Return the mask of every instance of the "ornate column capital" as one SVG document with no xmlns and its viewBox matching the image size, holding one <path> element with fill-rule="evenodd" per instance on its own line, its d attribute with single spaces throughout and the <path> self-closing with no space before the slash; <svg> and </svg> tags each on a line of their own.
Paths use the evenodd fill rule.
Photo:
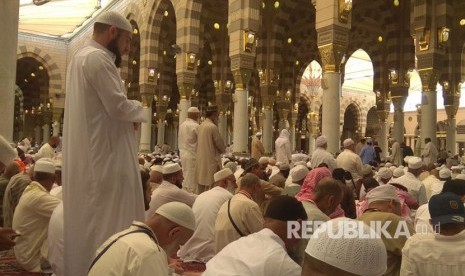
<svg viewBox="0 0 465 276">
<path fill-rule="evenodd" d="M 154 95 L 153 93 L 141 93 L 141 101 L 144 108 L 151 108 L 153 103 Z"/>
<path fill-rule="evenodd" d="M 177 83 L 180 96 L 181 99 L 184 99 L 189 100 L 192 94 L 192 90 L 194 89 L 195 79 L 195 71 L 192 71 L 184 70 L 182 71 L 177 73 Z"/>
<path fill-rule="evenodd" d="M 340 72 L 340 65 L 346 49 L 346 46 L 334 43 L 330 43 L 319 47 L 318 46 L 322 61 L 322 65 L 323 71 L 327 73 L 332 72 Z"/>
<path fill-rule="evenodd" d="M 395 111 L 402 112 L 403 112 L 404 107 L 407 97 L 405 96 L 399 97 L 401 96 L 396 96 L 398 97 L 392 97 L 391 100 L 394 106 Z"/>
<path fill-rule="evenodd" d="M 232 70 L 233 75 L 235 83 L 236 88 L 242 89 L 246 89 L 251 77 L 251 74 L 252 70 L 247 68 L 240 68 L 238 69 Z"/>
<path fill-rule="evenodd" d="M 436 91 L 436 87 L 439 77 L 440 71 L 436 69 L 432 68 L 429 68 L 425 69 L 419 69 L 418 72 L 420 76 L 422 83 L 422 91 L 425 92 L 429 92 Z"/>
</svg>

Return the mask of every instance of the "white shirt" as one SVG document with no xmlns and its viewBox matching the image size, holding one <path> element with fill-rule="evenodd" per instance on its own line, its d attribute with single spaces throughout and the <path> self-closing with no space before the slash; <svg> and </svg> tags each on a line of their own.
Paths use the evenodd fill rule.
<svg viewBox="0 0 465 276">
<path fill-rule="evenodd" d="M 270 276 L 274 275 L 301 276 L 301 267 L 292 260 L 287 253 L 282 240 L 268 228 L 264 228 L 263 230 L 249 235 L 231 243 L 222 250 L 206 264 L 206 270 L 203 275 L 206 276 L 237 275 Z"/>
<path fill-rule="evenodd" d="M 336 167 L 336 162 L 332 154 L 327 151 L 323 148 L 318 147 L 314 152 L 312 155 L 311 162 L 311 167 L 314 168 L 318 167 L 319 165 L 323 163 L 327 164 L 330 171 L 332 172 Z"/>
<path fill-rule="evenodd" d="M 192 207 L 196 199 L 197 195 L 193 194 L 181 189 L 175 185 L 165 180 L 163 180 L 159 187 L 152 193 L 149 210 L 146 211 L 145 214 L 146 219 L 149 219 L 155 212 L 158 208 L 164 204 L 175 201 L 184 203 Z"/>
<path fill-rule="evenodd" d="M 36 161 L 41 158 L 48 158 L 53 159 L 53 158 L 55 154 L 55 149 L 51 147 L 49 143 L 45 143 L 34 156 L 34 160 Z"/>
<path fill-rule="evenodd" d="M 402 276 L 418 275 L 425 276 L 447 275 L 453 276 L 464 275 L 465 267 L 465 230 L 453 236 L 446 236 L 438 234 L 416 234 L 409 238 L 402 249 L 402 262 L 400 274 Z"/>
<path fill-rule="evenodd" d="M 168 266 L 166 254 L 162 248 L 157 245 L 155 235 L 151 229 L 143 223 L 134 221 L 132 225 L 127 229 L 112 236 L 98 249 L 95 255 L 96 256 L 114 240 L 124 234 L 134 230 L 145 229 L 151 233 L 151 236 L 145 233 L 132 233 L 122 237 L 108 248 L 108 249 L 94 265 L 87 276 L 95 276 L 110 275 L 114 276 L 121 275 L 141 276 L 152 275 L 168 276 Z"/>
<path fill-rule="evenodd" d="M 192 237 L 182 246 L 178 252 L 179 257 L 186 262 L 192 261 L 203 262 L 207 262 L 216 254 L 215 247 L 215 224 L 219 209 L 223 204 L 233 196 L 229 191 L 221 187 L 215 187 L 199 195 L 193 204 L 192 209 L 195 216 L 197 227 Z"/>
<path fill-rule="evenodd" d="M 291 144 L 289 138 L 290 135 L 287 129 L 282 129 L 280 135 L 276 140 L 275 143 L 276 160 L 277 162 L 281 162 L 283 164 L 288 164 L 292 161 Z"/>
<path fill-rule="evenodd" d="M 436 195 L 442 192 L 445 181 L 440 180 L 438 181 L 433 183 L 431 187 L 431 196 Z"/>
<path fill-rule="evenodd" d="M 56 276 L 64 276 L 64 257 L 63 259 L 64 248 L 63 223 L 64 218 L 63 211 L 63 203 L 61 202 L 54 210 L 50 219 L 48 230 L 48 260 L 51 266 L 53 271 Z"/>
<path fill-rule="evenodd" d="M 12 228 L 22 234 L 16 240 L 16 244 L 14 248 L 16 258 L 19 264 L 26 270 L 32 272 L 41 272 L 40 263 L 41 257 L 47 258 L 48 254 L 47 236 L 49 221 L 53 211 L 57 205 L 61 202 L 57 197 L 51 196 L 45 188 L 37 182 L 33 181 L 26 188 L 14 212 Z"/>
<path fill-rule="evenodd" d="M 425 190 L 428 201 L 431 197 L 432 195 L 432 188 L 434 184 L 440 182 L 440 180 L 435 176 L 431 174 L 430 174 L 423 180 L 422 181 L 425 187 Z"/>
<path fill-rule="evenodd" d="M 398 178 L 393 181 L 392 182 L 400 184 L 407 188 L 410 195 L 417 201 L 419 205 L 426 204 L 428 201 L 426 195 L 425 187 L 422 182 L 418 179 L 411 173 L 407 171 L 404 175 Z"/>
<path fill-rule="evenodd" d="M 360 157 L 352 151 L 348 149 L 345 149 L 344 151 L 340 153 L 336 159 L 336 165 L 338 168 L 342 168 L 350 172 L 354 180 L 361 178 L 363 165 Z"/>
<path fill-rule="evenodd" d="M 178 145 L 181 159 L 182 159 L 184 155 L 196 156 L 197 144 L 197 138 L 199 125 L 197 121 L 187 118 L 179 127 Z"/>
<path fill-rule="evenodd" d="M 432 227 L 430 222 L 431 216 L 430 216 L 428 204 L 427 204 L 420 205 L 415 214 L 415 219 L 414 224 L 416 233 L 435 233 Z"/>
</svg>

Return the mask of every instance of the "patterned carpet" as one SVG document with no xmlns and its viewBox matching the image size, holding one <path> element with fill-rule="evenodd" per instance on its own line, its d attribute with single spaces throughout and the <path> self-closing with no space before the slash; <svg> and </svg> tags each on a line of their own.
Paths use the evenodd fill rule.
<svg viewBox="0 0 465 276">
<path fill-rule="evenodd" d="M 0 275 L 3 276 L 33 276 L 50 275 L 48 274 L 36 273 L 28 272 L 21 268 L 19 264 L 17 263 L 13 253 L 12 251 L 8 252 L 9 251 L 3 251 L 5 252 L 0 252 Z"/>
</svg>

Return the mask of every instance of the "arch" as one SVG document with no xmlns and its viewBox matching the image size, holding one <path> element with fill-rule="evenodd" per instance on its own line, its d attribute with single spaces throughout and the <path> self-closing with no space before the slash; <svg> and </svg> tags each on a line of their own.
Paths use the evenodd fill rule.
<svg viewBox="0 0 465 276">
<path fill-rule="evenodd" d="M 22 138 L 24 119 L 24 96 L 22 91 L 18 85 L 15 86 L 14 117 L 14 122 L 13 141 L 20 141 Z"/>
<path fill-rule="evenodd" d="M 373 107 L 368 110 L 366 118 L 366 125 L 365 136 L 368 137 L 372 137 L 377 136 L 378 133 L 380 129 L 380 126 L 377 112 L 376 107 Z"/>
<path fill-rule="evenodd" d="M 342 141 L 348 138 L 352 138 L 354 140 L 359 140 L 361 134 L 360 121 L 361 113 L 359 107 L 354 103 L 352 103 L 347 106 L 343 115 L 344 116 L 344 120 L 341 138 L 341 142 Z"/>
<path fill-rule="evenodd" d="M 54 97 L 58 94 L 64 93 L 62 81 L 62 78 L 59 67 L 49 54 L 47 54 L 39 48 L 35 46 L 25 45 L 20 45 L 17 50 L 17 60 L 27 57 L 33 58 L 39 62 L 43 64 L 44 68 L 47 70 L 49 79 L 49 89 L 48 93 Z"/>
<path fill-rule="evenodd" d="M 344 66 L 344 75 L 343 90 L 351 90 L 363 92 L 373 92 L 374 78 L 374 74 L 373 63 L 369 54 L 363 49 L 360 48 L 353 52 L 346 62 Z"/>
</svg>

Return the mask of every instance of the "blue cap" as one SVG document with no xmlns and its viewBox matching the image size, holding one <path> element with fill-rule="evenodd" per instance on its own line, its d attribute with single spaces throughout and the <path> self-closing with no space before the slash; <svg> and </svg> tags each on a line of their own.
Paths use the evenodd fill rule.
<svg viewBox="0 0 465 276">
<path fill-rule="evenodd" d="M 428 204 L 430 214 L 433 226 L 437 225 L 452 224 L 465 224 L 465 209 L 464 205 L 459 196 L 453 193 L 449 192 L 445 192 L 437 195 L 432 196 Z"/>
</svg>

